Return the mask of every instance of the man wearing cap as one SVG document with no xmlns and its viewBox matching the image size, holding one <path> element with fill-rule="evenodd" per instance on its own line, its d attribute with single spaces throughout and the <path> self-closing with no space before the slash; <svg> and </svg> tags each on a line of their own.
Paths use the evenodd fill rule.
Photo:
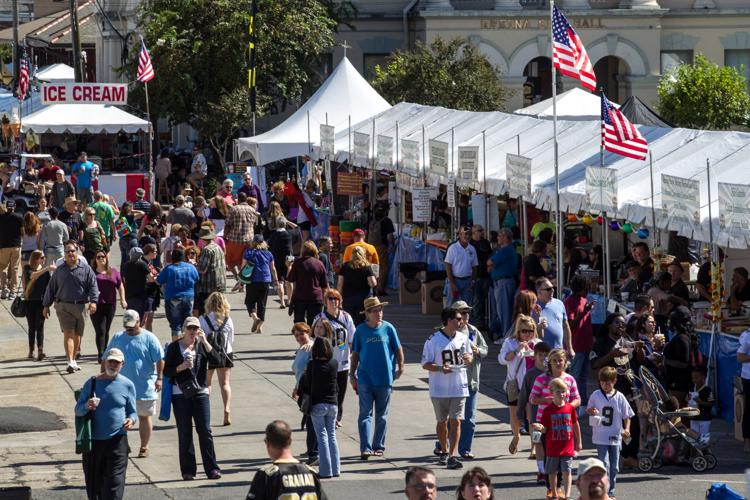
<svg viewBox="0 0 750 500">
<path fill-rule="evenodd" d="M 468 303 L 472 301 L 473 295 L 472 287 L 476 282 L 478 270 L 478 259 L 476 249 L 469 243 L 471 232 L 471 226 L 467 226 L 459 230 L 458 240 L 449 246 L 444 260 L 446 273 L 446 281 L 444 293 L 446 308 L 459 299 Z"/>
<path fill-rule="evenodd" d="M 15 201 L 7 198 L 4 208 L 0 205 L 0 247 L 0 289 L 2 290 L 0 298 L 14 300 L 16 295 L 18 284 L 18 270 L 20 262 L 23 230 L 23 219 L 21 215 L 15 212 Z"/>
<path fill-rule="evenodd" d="M 384 452 L 387 426 L 387 420 L 393 383 L 402 375 L 404 367 L 404 356 L 397 332 L 393 325 L 383 320 L 383 309 L 389 302 L 380 302 L 379 297 L 371 297 L 364 300 L 364 310 L 366 321 L 357 326 L 354 334 L 351 351 L 350 376 L 352 387 L 359 396 L 359 414 L 358 421 L 361 457 L 364 461 L 373 455 L 382 456 Z M 373 435 L 373 404 L 375 409 Z"/>
<path fill-rule="evenodd" d="M 199 238 L 207 243 L 200 253 L 197 264 L 197 268 L 200 278 L 196 286 L 196 295 L 193 309 L 198 311 L 198 315 L 203 314 L 205 301 L 211 293 L 216 291 L 224 293 L 226 285 L 226 268 L 224 252 L 215 242 L 216 234 L 212 228 L 205 226 L 200 229 Z"/>
<path fill-rule="evenodd" d="M 352 255 L 352 251 L 355 246 L 360 246 L 364 248 L 368 261 L 372 264 L 379 265 L 380 263 L 376 248 L 372 245 L 365 242 L 365 231 L 360 228 L 354 230 L 352 235 L 353 243 L 349 245 L 345 248 L 342 264 L 351 260 Z"/>
<path fill-rule="evenodd" d="M 121 277 L 124 285 L 126 302 L 131 309 L 137 312 L 140 318 L 143 319 L 146 313 L 148 297 L 148 283 L 154 282 L 154 278 L 148 264 L 144 259 L 144 251 L 139 247 L 130 248 L 128 263 L 127 261 L 123 267 Z"/>
<path fill-rule="evenodd" d="M 261 191 L 259 187 L 253 183 L 251 174 L 247 172 L 243 175 L 243 184 L 238 189 L 238 194 L 243 193 L 249 198 L 255 198 L 257 201 L 257 211 L 260 213 L 265 213 L 266 207 L 263 201 L 262 195 Z"/>
<path fill-rule="evenodd" d="M 70 239 L 69 231 L 67 225 L 58 220 L 59 213 L 56 207 L 51 207 L 48 211 L 50 217 L 50 221 L 42 227 L 39 237 L 40 246 L 44 253 L 45 257 L 45 262 L 47 265 L 53 263 L 63 256 L 64 243 Z"/>
<path fill-rule="evenodd" d="M 76 417 L 91 415 L 92 447 L 90 452 L 81 454 L 87 495 L 91 499 L 108 499 L 121 500 L 124 494 L 125 482 L 129 451 L 127 433 L 138 421 L 136 407 L 136 393 L 134 383 L 120 373 L 125 358 L 121 350 L 115 348 L 108 350 L 105 354 L 101 373 L 87 380 L 80 392 L 75 408 Z"/>
<path fill-rule="evenodd" d="M 168 224 L 178 224 L 192 230 L 196 224 L 196 217 L 192 210 L 185 206 L 185 198 L 181 193 L 175 197 L 175 206 L 169 210 L 167 217 Z"/>
<path fill-rule="evenodd" d="M 123 323 L 124 331 L 116 332 L 109 343 L 108 349 L 119 349 L 125 357 L 120 373 L 131 381 L 135 385 L 137 415 L 139 419 L 139 433 L 141 443 L 138 458 L 144 458 L 149 455 L 149 445 L 152 429 L 152 417 L 155 413 L 156 408 L 157 392 L 161 391 L 162 387 L 164 360 L 164 352 L 158 338 L 151 332 L 140 327 L 140 315 L 135 310 L 129 309 L 123 312 Z"/>
<path fill-rule="evenodd" d="M 145 199 L 146 190 L 142 188 L 137 188 L 135 192 L 136 199 L 133 203 L 133 210 L 143 212 L 141 213 L 148 214 L 151 207 L 151 203 Z M 140 228 L 142 217 L 135 220 L 136 228 Z"/>
<path fill-rule="evenodd" d="M 93 200 L 93 193 L 92 180 L 94 168 L 94 164 L 88 160 L 86 151 L 81 151 L 79 155 L 78 161 L 73 164 L 71 168 L 71 172 L 76 175 L 76 188 L 78 199 L 81 200 L 84 205 L 89 205 Z"/>
<path fill-rule="evenodd" d="M 609 481 L 604 463 L 600 460 L 596 458 L 589 458 L 579 462 L 577 473 L 577 479 L 576 484 L 580 494 L 579 500 L 615 500 L 608 495 Z"/>
<path fill-rule="evenodd" d="M 52 186 L 50 201 L 52 206 L 62 210 L 64 209 L 66 199 L 70 197 L 75 197 L 75 189 L 71 182 L 65 179 L 64 171 L 60 169 L 55 172 L 54 183 Z"/>
<path fill-rule="evenodd" d="M 224 230 L 224 237 L 226 248 L 226 265 L 236 280 L 239 270 L 245 250 L 249 247 L 253 240 L 255 224 L 259 215 L 247 202 L 247 196 L 243 193 L 238 193 L 238 203 L 230 209 L 226 219 Z M 235 290 L 242 289 L 241 284 L 238 280 Z"/>
<path fill-rule="evenodd" d="M 78 241 L 79 236 L 79 232 L 83 225 L 81 214 L 78 210 L 78 202 L 75 197 L 71 196 L 66 198 L 64 204 L 64 209 L 60 212 L 58 217 L 60 221 L 67 225 L 70 239 Z"/>
</svg>

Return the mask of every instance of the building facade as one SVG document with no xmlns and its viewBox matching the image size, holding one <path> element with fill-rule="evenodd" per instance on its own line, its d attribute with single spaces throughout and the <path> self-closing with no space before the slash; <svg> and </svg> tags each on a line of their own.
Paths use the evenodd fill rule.
<svg viewBox="0 0 750 500">
<path fill-rule="evenodd" d="M 634 94 L 650 105 L 657 101 L 657 86 L 662 74 L 677 64 L 691 62 L 696 54 L 703 54 L 718 64 L 740 68 L 746 77 L 750 76 L 750 0 L 561 0 L 556 3 L 565 13 L 584 42 L 599 82 L 611 100 L 621 102 Z M 338 33 L 339 43 L 346 41 L 348 58 L 365 76 L 370 77 L 376 64 L 383 64 L 388 54 L 397 49 L 407 48 L 418 40 L 428 43 L 438 36 L 445 38 L 461 37 L 470 40 L 502 71 L 504 80 L 514 93 L 507 106 L 508 111 L 520 108 L 551 96 L 552 88 L 549 6 L 548 0 L 406 0 L 376 1 L 360 0 L 357 4 L 359 11 L 354 30 L 343 29 Z M 558 84 L 558 90 L 567 90 L 577 84 L 564 77 Z M 338 47 L 334 54 L 334 63 L 343 56 L 343 47 Z"/>
</svg>

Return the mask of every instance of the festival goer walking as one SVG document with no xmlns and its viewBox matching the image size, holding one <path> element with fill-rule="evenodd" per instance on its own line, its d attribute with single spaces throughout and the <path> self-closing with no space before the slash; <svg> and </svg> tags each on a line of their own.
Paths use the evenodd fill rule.
<svg viewBox="0 0 750 500">
<path fill-rule="evenodd" d="M 88 207 L 94 210 L 96 219 L 102 228 L 106 237 L 106 240 L 110 246 L 114 241 L 118 239 L 115 224 L 117 217 L 113 208 L 104 198 L 105 195 L 99 191 L 94 191 L 94 202 Z"/>
<path fill-rule="evenodd" d="M 44 327 L 45 319 L 42 313 L 43 307 L 42 302 L 45 291 L 51 277 L 51 273 L 55 270 L 54 263 L 44 267 L 44 256 L 40 250 L 34 250 L 31 255 L 28 264 L 24 266 L 22 278 L 26 309 L 27 331 L 29 343 L 28 359 L 34 359 L 34 347 L 36 344 L 38 362 L 45 358 L 44 347 Z"/>
<path fill-rule="evenodd" d="M 46 263 L 52 263 L 63 257 L 64 243 L 70 239 L 70 234 L 67 225 L 59 220 L 58 208 L 52 207 L 48 210 L 50 217 L 50 221 L 42 227 L 40 235 L 40 248 L 44 253 Z"/>
<path fill-rule="evenodd" d="M 287 229 L 289 223 L 285 217 L 282 215 L 274 219 L 273 228 L 270 235 L 269 244 L 269 248 L 274 260 L 274 265 L 279 283 L 278 291 L 280 303 L 282 309 L 287 307 L 286 299 L 291 300 L 292 291 L 291 284 L 287 279 L 288 269 L 290 258 L 293 262 L 292 240 L 291 236 Z M 271 202 L 271 212 L 275 211 L 279 204 L 275 202 Z M 268 226 L 271 227 L 270 221 Z"/>
<path fill-rule="evenodd" d="M 205 303 L 205 313 L 199 317 L 201 328 L 206 334 L 209 341 L 217 352 L 218 362 L 209 360 L 206 384 L 210 392 L 214 371 L 217 375 L 223 404 L 223 426 L 231 425 L 231 399 L 232 395 L 230 383 L 230 376 L 233 360 L 234 325 L 230 316 L 231 308 L 226 298 L 222 293 L 217 291 L 210 294 Z"/>
<path fill-rule="evenodd" d="M 444 261 L 447 275 L 444 292 L 444 304 L 449 307 L 455 301 L 462 300 L 468 303 L 472 301 L 472 287 L 475 283 L 478 271 L 478 260 L 475 248 L 469 244 L 471 232 L 471 226 L 466 226 L 459 230 L 458 239 L 448 247 Z"/>
<path fill-rule="evenodd" d="M 77 198 L 82 202 L 84 206 L 87 206 L 93 202 L 93 197 L 94 193 L 92 185 L 92 180 L 94 168 L 94 164 L 88 160 L 87 153 L 83 151 L 79 153 L 78 161 L 73 164 L 71 168 L 71 172 L 76 175 L 76 186 Z"/>
<path fill-rule="evenodd" d="M 253 241 L 254 233 L 254 227 L 259 214 L 248 204 L 247 195 L 244 193 L 238 193 L 238 203 L 230 209 L 229 213 L 226 219 L 224 230 L 224 237 L 226 244 L 226 263 L 227 267 L 237 281 L 239 269 L 242 263 L 242 258 L 246 250 Z M 241 291 L 244 285 L 238 280 L 236 285 L 234 286 L 233 291 Z"/>
<path fill-rule="evenodd" d="M 482 467 L 474 467 L 464 474 L 457 490 L 457 500 L 494 500 L 494 492 L 490 476 Z"/>
<path fill-rule="evenodd" d="M 195 250 L 200 252 L 197 263 L 197 269 L 200 278 L 196 285 L 195 296 L 195 302 L 193 308 L 202 314 L 204 309 L 204 303 L 212 292 L 224 292 L 226 288 L 226 271 L 225 256 L 222 250 L 215 242 L 216 235 L 214 231 L 208 228 L 201 228 L 199 235 L 200 240 L 207 243 L 201 251 L 195 246 Z"/>
<path fill-rule="evenodd" d="M 291 331 L 299 347 L 295 353 L 295 357 L 292 364 L 292 369 L 295 376 L 295 386 L 291 395 L 293 400 L 299 401 L 299 385 L 308 364 L 311 358 L 311 351 L 313 343 L 311 336 L 311 328 L 306 322 L 299 322 L 294 324 Z M 317 439 L 309 412 L 303 414 L 301 425 L 303 429 L 306 429 L 306 451 L 307 463 L 310 465 L 316 464 L 318 460 L 318 456 Z"/>
<path fill-rule="evenodd" d="M 176 249 L 171 252 L 171 263 L 161 270 L 156 279 L 157 284 L 164 286 L 165 313 L 169 323 L 173 342 L 179 336 L 186 318 L 190 316 L 193 304 L 195 283 L 199 280 L 198 272 L 194 266 L 184 261 L 184 254 L 182 250 Z"/>
<path fill-rule="evenodd" d="M 90 315 L 95 332 L 95 339 L 97 350 L 97 362 L 101 364 L 102 356 L 109 342 L 109 333 L 115 313 L 118 294 L 121 306 L 123 310 L 127 309 L 124 286 L 119 272 L 109 264 L 109 258 L 106 252 L 101 251 L 96 253 L 94 267 L 99 295 L 96 311 Z"/>
<path fill-rule="evenodd" d="M 15 212 L 15 202 L 11 199 L 6 199 L 4 207 L 0 204 L 0 225 L 3 229 L 0 233 L 0 290 L 0 299 L 15 299 L 18 285 L 18 273 L 21 256 L 22 238 L 24 231 L 24 222 L 22 216 Z"/>
<path fill-rule="evenodd" d="M 362 323 L 365 319 L 361 309 L 361 305 L 367 297 L 371 295 L 372 291 L 377 286 L 377 279 L 374 273 L 371 265 L 366 258 L 365 251 L 363 247 L 358 246 L 353 248 L 351 255 L 351 259 L 345 262 L 340 268 L 337 286 L 338 291 L 344 298 L 343 303 L 343 307 L 353 318 L 355 325 Z"/>
<path fill-rule="evenodd" d="M 253 182 L 251 174 L 246 172 L 243 176 L 243 184 L 238 189 L 238 193 L 244 193 L 249 198 L 253 198 L 257 200 L 257 204 L 256 211 L 261 214 L 265 214 L 265 206 L 260 188 L 255 184 Z"/>
<path fill-rule="evenodd" d="M 576 484 L 580 494 L 579 500 L 613 500 L 608 495 L 609 485 L 609 481 L 605 464 L 600 460 L 596 458 L 589 458 L 579 462 L 577 473 L 577 479 Z"/>
<path fill-rule="evenodd" d="M 32 212 L 30 211 L 23 214 L 23 234 L 21 248 L 21 265 L 24 266 L 28 264 L 31 253 L 40 248 L 40 236 L 42 228 L 41 220 Z"/>
<path fill-rule="evenodd" d="M 375 247 L 378 258 L 377 295 L 387 295 L 387 283 L 389 271 L 389 248 L 392 248 L 395 230 L 393 223 L 388 216 L 387 204 L 383 205 L 377 204 L 373 214 L 373 218 L 369 225 L 367 236 L 367 242 Z"/>
<path fill-rule="evenodd" d="M 576 275 L 570 281 L 570 286 L 572 293 L 564 302 L 568 323 L 571 331 L 572 347 L 575 353 L 571 363 L 570 372 L 576 379 L 583 406 L 588 402 L 587 382 L 589 378 L 590 356 L 592 347 L 594 342 L 591 318 L 591 311 L 596 304 L 595 301 L 588 301 L 587 297 L 588 287 L 588 281 L 580 275 Z"/>
<path fill-rule="evenodd" d="M 497 318 L 500 329 L 498 338 L 502 338 L 514 325 L 514 319 L 512 315 L 515 294 L 517 289 L 516 278 L 518 270 L 518 255 L 513 244 L 513 235 L 510 229 L 504 228 L 499 231 L 497 238 L 498 247 L 490 258 L 491 269 L 490 276 L 493 284 L 492 289 L 496 310 L 492 312 Z M 486 264 L 480 260 L 480 267 Z"/>
<path fill-rule="evenodd" d="M 568 322 L 564 303 L 558 299 L 554 297 L 554 287 L 548 278 L 542 278 L 536 281 L 536 290 L 538 298 L 538 304 L 541 309 L 538 317 L 540 322 L 545 319 L 544 331 L 541 338 L 554 349 L 563 347 L 570 358 L 574 355 L 574 351 L 572 347 L 572 343 L 570 327 Z"/>
<path fill-rule="evenodd" d="M 317 249 L 313 241 L 307 241 L 303 244 L 301 256 L 295 259 L 287 276 L 287 280 L 295 284 L 291 299 L 294 316 L 294 322 L 306 321 L 308 324 L 312 324 L 314 319 L 323 309 L 323 292 L 328 286 L 327 274 L 323 265 L 317 258 Z"/>
<path fill-rule="evenodd" d="M 95 263 L 94 258 L 97 252 L 109 252 L 109 242 L 101 225 L 95 218 L 96 213 L 93 208 L 86 208 L 83 215 L 83 224 L 80 230 L 80 235 L 78 239 L 82 244 L 82 248 L 83 256 L 92 267 Z"/>
<path fill-rule="evenodd" d="M 262 333 L 262 327 L 265 320 L 269 285 L 274 284 L 281 295 L 283 289 L 278 280 L 274 257 L 268 249 L 268 245 L 260 234 L 256 234 L 248 250 L 244 252 L 241 269 L 249 263 L 253 265 L 253 271 L 250 278 L 251 282 L 246 285 L 244 302 L 250 317 L 253 321 L 250 333 Z"/>
<path fill-rule="evenodd" d="M 404 492 L 408 500 L 436 500 L 438 492 L 436 478 L 434 472 L 429 468 L 417 466 L 412 466 L 407 469 L 405 476 L 405 488 Z"/>
<path fill-rule="evenodd" d="M 471 303 L 473 307 L 477 325 L 480 330 L 486 330 L 487 326 L 485 318 L 489 301 L 490 285 L 490 275 L 488 269 L 487 263 L 492 254 L 492 248 L 490 242 L 485 236 L 485 230 L 481 225 L 475 224 L 471 230 L 471 237 L 469 241 L 476 251 L 478 263 L 476 281 L 473 288 L 473 299 Z"/>
<path fill-rule="evenodd" d="M 739 339 L 739 344 L 736 357 L 738 362 L 741 366 L 741 377 L 743 390 L 744 408 L 750 408 L 750 328 L 742 333 Z M 750 411 L 744 411 L 742 421 L 742 434 L 744 441 L 744 453 L 750 453 Z"/>
<path fill-rule="evenodd" d="M 65 208 L 65 202 L 68 197 L 75 197 L 75 189 L 70 181 L 66 180 L 64 172 L 61 168 L 55 172 L 54 183 L 51 190 L 50 202 L 52 207 L 54 207 L 61 211 Z"/>
<path fill-rule="evenodd" d="M 142 218 L 145 213 L 133 210 L 133 205 L 129 202 L 124 202 L 121 207 L 119 215 L 114 222 L 121 256 L 120 269 L 121 272 L 125 264 L 129 259 L 129 253 L 130 249 L 138 246 L 136 227 L 136 220 Z"/>
</svg>

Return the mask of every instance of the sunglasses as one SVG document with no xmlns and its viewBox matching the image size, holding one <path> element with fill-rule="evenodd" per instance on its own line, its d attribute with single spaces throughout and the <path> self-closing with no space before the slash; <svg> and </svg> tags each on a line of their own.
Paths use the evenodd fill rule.
<svg viewBox="0 0 750 500">
<path fill-rule="evenodd" d="M 334 297 L 329 297 L 328 296 L 327 301 L 336 302 L 340 301 L 339 300 L 338 298 Z"/>
<path fill-rule="evenodd" d="M 98 255 L 97 254 L 96 259 L 105 259 L 107 258 L 106 255 Z"/>
<path fill-rule="evenodd" d="M 539 291 L 551 291 L 554 289 L 551 287 L 548 287 L 544 288 L 540 288 Z"/>
<path fill-rule="evenodd" d="M 523 333 L 533 333 L 536 331 L 533 329 L 521 329 L 520 332 Z"/>
</svg>

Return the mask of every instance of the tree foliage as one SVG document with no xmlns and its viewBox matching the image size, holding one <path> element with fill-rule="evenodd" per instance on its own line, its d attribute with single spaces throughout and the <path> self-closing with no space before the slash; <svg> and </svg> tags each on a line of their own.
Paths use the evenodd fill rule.
<svg viewBox="0 0 750 500">
<path fill-rule="evenodd" d="M 375 67 L 376 75 L 372 83 L 374 88 L 387 100 L 393 104 L 404 101 L 471 111 L 494 111 L 502 109 L 511 93 L 502 82 L 500 68 L 494 66 L 479 51 L 477 46 L 464 39 L 457 38 L 447 41 L 437 37 L 429 46 L 418 42 L 413 50 L 396 52 L 388 58 L 385 67 Z"/>
<path fill-rule="evenodd" d="M 229 143 L 241 128 L 250 128 L 248 96 L 249 38 L 250 0 L 153 0 L 142 4 L 139 25 L 154 64 L 156 76 L 148 85 L 152 116 L 168 118 L 171 123 L 187 123 L 194 127 L 202 138 L 208 139 L 215 154 L 222 162 Z M 331 6 L 319 0 L 257 0 L 258 12 L 254 24 L 256 36 L 256 81 L 258 114 L 263 115 L 273 103 L 283 100 L 297 102 L 301 99 L 304 89 L 314 83 L 314 71 L 333 44 L 333 31 L 337 22 L 329 16 Z M 130 60 L 122 70 L 134 81 L 140 47 L 138 42 L 130 51 Z M 131 95 L 135 101 L 143 101 L 143 85 L 136 84 Z"/>
<path fill-rule="evenodd" d="M 719 66 L 702 55 L 696 55 L 693 65 L 680 65 L 664 75 L 658 86 L 659 103 L 658 110 L 665 119 L 685 128 L 724 130 L 746 122 L 750 103 L 745 78 L 733 67 Z"/>
</svg>

